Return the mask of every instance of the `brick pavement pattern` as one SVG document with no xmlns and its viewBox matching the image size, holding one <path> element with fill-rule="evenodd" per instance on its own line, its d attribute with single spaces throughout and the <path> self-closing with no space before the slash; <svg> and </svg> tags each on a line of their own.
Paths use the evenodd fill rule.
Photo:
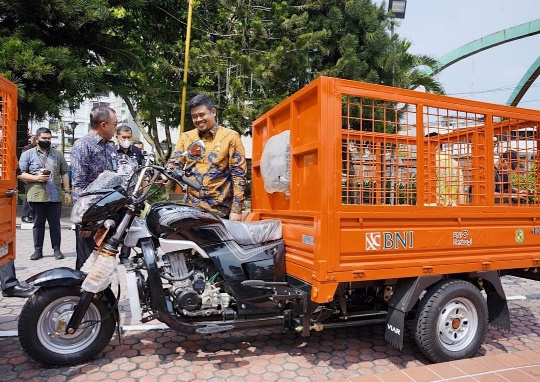
<svg viewBox="0 0 540 382">
<path fill-rule="evenodd" d="M 17 298 L 0 298 L 0 332 L 8 336 L 0 337 L 0 381 L 7 381 L 262 381 L 325 381 L 332 380 L 362 382 L 381 381 L 540 381 L 540 328 L 538 324 L 540 317 L 540 282 L 507 277 L 503 284 L 508 296 L 518 295 L 528 297 L 509 301 L 512 328 L 509 333 L 490 326 L 485 342 L 474 359 L 431 365 L 414 345 L 413 324 L 409 325 L 404 347 L 400 352 L 385 342 L 383 325 L 376 325 L 344 329 L 327 330 L 313 334 L 307 338 L 292 334 L 283 334 L 278 330 L 254 330 L 207 336 L 182 336 L 171 330 L 155 329 L 157 322 L 153 321 L 143 326 L 149 329 L 124 331 L 120 338 L 116 334 L 103 353 L 88 363 L 72 367 L 49 369 L 37 364 L 26 356 L 13 332 L 17 330 L 17 318 L 25 300 Z M 44 249 L 44 259 L 36 261 L 28 260 L 33 250 L 31 230 L 17 230 L 17 254 L 16 267 L 19 280 L 23 280 L 41 271 L 58 266 L 74 267 L 75 261 L 75 249 L 74 231 L 69 230 L 70 223 L 66 219 L 63 224 L 62 250 L 66 256 L 64 260 L 55 260 L 50 249 Z M 130 319 L 127 300 L 121 296 L 120 306 L 122 325 L 139 325 Z M 124 282 L 122 278 L 122 295 L 126 296 Z"/>
</svg>

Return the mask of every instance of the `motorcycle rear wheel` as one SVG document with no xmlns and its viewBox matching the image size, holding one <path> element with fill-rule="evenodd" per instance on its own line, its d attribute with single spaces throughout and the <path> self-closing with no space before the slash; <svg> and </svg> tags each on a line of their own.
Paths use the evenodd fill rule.
<svg viewBox="0 0 540 382">
<path fill-rule="evenodd" d="M 116 321 L 113 314 L 108 314 L 110 310 L 105 302 L 92 300 L 79 328 L 74 334 L 65 334 L 65 327 L 69 321 L 75 307 L 80 299 L 81 293 L 78 288 L 60 287 L 53 288 L 40 288 L 26 303 L 22 309 L 18 324 L 19 339 L 22 347 L 29 356 L 39 363 L 49 367 L 58 367 L 78 364 L 88 360 L 103 350 L 110 341 L 115 329 Z"/>
</svg>

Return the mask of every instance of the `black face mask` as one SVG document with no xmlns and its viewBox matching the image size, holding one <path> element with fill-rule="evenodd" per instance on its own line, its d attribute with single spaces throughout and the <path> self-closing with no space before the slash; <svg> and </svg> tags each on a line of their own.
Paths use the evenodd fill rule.
<svg viewBox="0 0 540 382">
<path fill-rule="evenodd" d="M 48 149 L 51 145 L 51 141 L 43 141 L 39 140 L 38 143 L 38 144 L 41 148 Z"/>
</svg>

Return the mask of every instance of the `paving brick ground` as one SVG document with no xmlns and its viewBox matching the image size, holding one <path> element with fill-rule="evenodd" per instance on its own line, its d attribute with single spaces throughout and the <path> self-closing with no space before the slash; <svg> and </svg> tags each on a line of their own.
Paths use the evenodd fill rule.
<svg viewBox="0 0 540 382">
<path fill-rule="evenodd" d="M 351 381 L 367 381 L 364 376 L 372 376 L 374 381 L 434 380 L 425 378 L 427 361 L 414 345 L 411 325 L 402 352 L 385 343 L 382 325 L 322 331 L 307 338 L 291 334 L 283 334 L 278 330 L 255 330 L 202 337 L 198 336 L 182 336 L 170 330 L 131 330 L 123 333 L 121 340 L 116 335 L 100 356 L 85 364 L 69 368 L 47 369 L 30 360 L 23 351 L 15 334 L 19 312 L 25 300 L 0 297 L 0 331 L 6 337 L 0 337 L 0 381 L 254 381 L 326 381 L 330 380 Z M 484 355 L 501 357 L 537 351 L 540 360 L 540 306 L 539 301 L 540 283 L 509 277 L 504 279 L 504 288 L 508 296 L 522 296 L 509 302 L 512 329 L 507 332 L 490 327 L 486 340 L 475 359 L 476 368 L 492 359 Z M 33 251 L 31 230 L 17 230 L 17 273 L 21 281 L 40 271 L 57 266 L 75 266 L 74 233 L 68 229 L 70 224 L 66 221 L 63 236 L 62 249 L 67 258 L 55 261 L 51 249 L 45 249 L 45 259 L 30 262 L 29 257 Z M 123 325 L 129 326 L 137 324 L 131 321 L 126 300 L 122 300 L 120 307 Z M 523 373 L 526 381 L 535 380 L 531 375 Z M 451 369 L 441 367 L 440 373 L 451 373 Z M 145 328 L 154 328 L 155 322 L 150 322 Z M 471 367 L 469 363 L 461 363 L 462 368 Z M 479 377 L 470 381 L 483 380 Z M 458 382 L 459 372 L 455 377 Z"/>
</svg>

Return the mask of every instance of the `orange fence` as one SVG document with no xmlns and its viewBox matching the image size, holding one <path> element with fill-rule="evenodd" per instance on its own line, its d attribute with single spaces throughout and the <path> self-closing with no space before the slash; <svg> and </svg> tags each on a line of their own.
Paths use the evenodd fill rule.
<svg viewBox="0 0 540 382">
<path fill-rule="evenodd" d="M 469 205 L 481 206 L 497 204 L 508 204 L 525 205 L 538 204 L 537 175 L 538 162 L 537 127 L 539 120 L 524 116 L 517 117 L 514 109 L 510 114 L 502 108 L 497 113 L 480 113 L 475 104 L 462 101 L 463 105 L 441 105 L 441 100 L 419 100 L 415 103 L 402 103 L 347 94 L 342 96 L 342 191 L 344 204 L 392 205 Z M 514 187 L 504 187 L 502 176 L 496 176 L 494 172 L 502 173 L 506 165 L 502 163 L 506 156 L 511 159 L 511 167 L 505 176 Z"/>
</svg>

